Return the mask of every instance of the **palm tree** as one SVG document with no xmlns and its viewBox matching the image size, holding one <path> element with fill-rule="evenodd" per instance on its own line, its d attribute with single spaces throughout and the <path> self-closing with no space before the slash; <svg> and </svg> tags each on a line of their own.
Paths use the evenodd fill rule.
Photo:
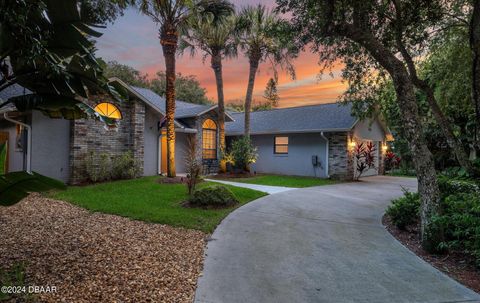
<svg viewBox="0 0 480 303">
<path fill-rule="evenodd" d="M 284 33 L 289 32 L 281 30 L 288 26 L 288 22 L 280 17 L 277 13 L 269 11 L 264 5 L 253 6 L 246 6 L 241 12 L 239 18 L 239 36 L 240 46 L 249 60 L 249 78 L 245 101 L 245 123 L 244 136 L 250 136 L 250 116 L 253 90 L 254 88 L 255 77 L 260 63 L 269 60 L 272 64 L 275 80 L 277 80 L 277 74 L 276 65 L 287 69 L 294 78 L 295 76 L 293 67 L 290 61 L 295 55 L 293 48 L 289 41 L 293 41 L 293 39 L 285 39 Z"/>
<path fill-rule="evenodd" d="M 139 5 L 141 12 L 150 17 L 160 25 L 159 35 L 165 61 L 166 69 L 166 91 L 165 95 L 166 101 L 167 141 L 167 177 L 176 177 L 175 166 L 175 126 L 174 122 L 175 106 L 175 83 L 176 73 L 175 68 L 176 62 L 175 57 L 178 45 L 178 41 L 179 33 L 185 25 L 190 13 L 192 5 L 191 1 L 185 0 L 140 0 Z"/>
<path fill-rule="evenodd" d="M 236 56 L 237 52 L 237 42 L 235 38 L 236 21 L 234 5 L 227 0 L 204 0 L 199 4 L 198 8 L 189 20 L 188 25 L 188 29 L 182 33 L 182 38 L 179 45 L 182 54 L 185 49 L 190 49 L 193 57 L 197 48 L 201 50 L 206 56 L 210 56 L 211 66 L 215 75 L 217 89 L 218 107 L 219 116 L 218 120 L 219 128 L 219 143 L 222 156 L 226 148 L 225 137 L 225 111 L 223 85 L 222 64 L 222 59 Z M 226 172 L 226 163 L 222 160 L 220 163 L 220 172 Z"/>
</svg>

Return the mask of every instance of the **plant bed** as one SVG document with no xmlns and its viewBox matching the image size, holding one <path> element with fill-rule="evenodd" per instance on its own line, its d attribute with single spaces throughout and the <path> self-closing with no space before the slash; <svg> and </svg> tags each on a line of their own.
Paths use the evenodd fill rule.
<svg viewBox="0 0 480 303">
<path fill-rule="evenodd" d="M 475 265 L 475 261 L 472 256 L 461 251 L 455 251 L 451 250 L 448 254 L 431 254 L 425 251 L 421 246 L 420 233 L 420 227 L 419 222 L 406 226 L 405 230 L 401 230 L 394 225 L 391 219 L 388 215 L 384 215 L 382 222 L 386 228 L 396 239 L 422 259 L 447 275 L 480 294 L 480 271 Z"/>
<path fill-rule="evenodd" d="M 188 178 L 184 177 L 177 176 L 172 178 L 166 177 L 161 177 L 158 179 L 158 183 L 163 184 L 186 184 Z"/>
<path fill-rule="evenodd" d="M 240 178 L 251 178 L 256 176 L 258 175 L 248 172 L 236 173 L 230 172 L 228 173 L 220 173 L 211 177 L 213 179 L 223 179 Z"/>
</svg>

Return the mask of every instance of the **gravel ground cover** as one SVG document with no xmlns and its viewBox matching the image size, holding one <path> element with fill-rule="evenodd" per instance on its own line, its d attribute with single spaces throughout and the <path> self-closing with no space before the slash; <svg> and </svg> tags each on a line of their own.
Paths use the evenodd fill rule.
<svg viewBox="0 0 480 303">
<path fill-rule="evenodd" d="M 0 207 L 0 268 L 5 269 L 25 261 L 26 267 L 25 285 L 56 286 L 56 293 L 45 293 L 34 296 L 35 301 L 50 302 L 192 302 L 198 277 L 202 269 L 206 234 L 200 231 L 190 230 L 157 224 L 151 224 L 117 216 L 90 212 L 65 202 L 45 198 L 38 194 L 31 194 L 15 206 Z M 18 302 L 13 297 L 12 302 Z"/>
</svg>

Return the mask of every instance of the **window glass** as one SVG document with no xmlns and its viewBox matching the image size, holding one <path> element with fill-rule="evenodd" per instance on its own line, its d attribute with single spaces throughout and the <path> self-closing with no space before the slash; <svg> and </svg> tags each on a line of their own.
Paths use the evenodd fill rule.
<svg viewBox="0 0 480 303">
<path fill-rule="evenodd" d="M 122 117 L 121 113 L 118 108 L 114 105 L 110 103 L 104 102 L 105 103 L 100 103 L 93 109 L 101 115 L 112 119 L 121 119 Z"/>
<path fill-rule="evenodd" d="M 275 137 L 274 146 L 274 153 L 277 154 L 288 154 L 288 137 L 284 136 L 277 136 L 279 137 Z"/>
<path fill-rule="evenodd" d="M 216 123 L 212 119 L 208 119 L 203 122 L 202 139 L 202 149 L 203 159 L 217 159 L 217 130 L 216 132 L 217 127 Z"/>
</svg>

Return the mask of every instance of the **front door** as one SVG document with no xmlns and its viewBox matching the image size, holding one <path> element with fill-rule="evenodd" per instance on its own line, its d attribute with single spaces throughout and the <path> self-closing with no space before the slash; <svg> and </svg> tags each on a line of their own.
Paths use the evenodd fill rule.
<svg viewBox="0 0 480 303">
<path fill-rule="evenodd" d="M 158 149 L 159 153 L 158 160 L 159 166 L 158 170 L 159 174 L 166 174 L 167 172 L 167 145 L 166 134 L 166 130 L 162 130 L 159 139 L 159 147 Z"/>
<path fill-rule="evenodd" d="M 0 132 L 0 175 L 8 173 L 8 143 L 9 133 L 7 132 Z"/>
</svg>

